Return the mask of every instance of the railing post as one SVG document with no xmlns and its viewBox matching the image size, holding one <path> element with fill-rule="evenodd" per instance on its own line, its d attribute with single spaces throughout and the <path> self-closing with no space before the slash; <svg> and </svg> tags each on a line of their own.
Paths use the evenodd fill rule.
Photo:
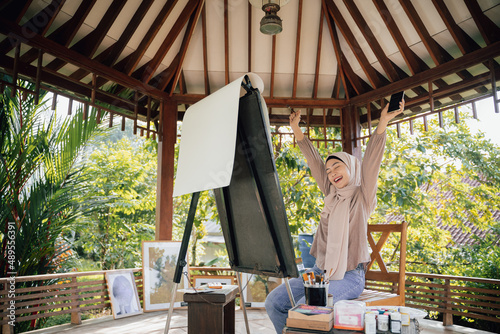
<svg viewBox="0 0 500 334">
<path fill-rule="evenodd" d="M 452 302 L 448 301 L 448 298 L 451 298 L 451 291 L 450 279 L 445 279 L 444 289 L 445 305 L 445 309 L 446 311 L 443 315 L 443 326 L 446 326 L 453 325 Z"/>
<path fill-rule="evenodd" d="M 78 325 L 82 323 L 81 318 L 81 314 L 79 310 L 80 309 L 79 305 L 74 305 L 70 307 L 75 311 L 71 312 L 71 324 L 76 324 Z M 77 277 L 72 277 L 72 283 L 76 286 L 73 288 L 77 291 L 71 293 L 72 297 L 71 302 L 77 302 L 78 300 L 78 292 L 77 281 Z"/>
</svg>

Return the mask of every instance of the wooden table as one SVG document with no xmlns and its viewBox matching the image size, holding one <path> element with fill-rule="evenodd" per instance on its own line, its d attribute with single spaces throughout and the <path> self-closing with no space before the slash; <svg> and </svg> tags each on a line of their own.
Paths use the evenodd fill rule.
<svg viewBox="0 0 500 334">
<path fill-rule="evenodd" d="M 183 298 L 188 304 L 188 333 L 193 334 L 235 334 L 235 298 L 238 292 L 238 286 L 231 285 L 208 293 L 201 293 L 195 294 L 185 293 Z"/>
</svg>

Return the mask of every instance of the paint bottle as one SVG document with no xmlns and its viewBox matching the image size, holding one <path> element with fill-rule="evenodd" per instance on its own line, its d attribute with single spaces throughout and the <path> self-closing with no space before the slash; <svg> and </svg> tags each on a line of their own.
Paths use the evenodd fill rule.
<svg viewBox="0 0 500 334">
<path fill-rule="evenodd" d="M 401 313 L 397 312 L 392 312 L 390 316 L 390 322 L 391 332 L 394 333 L 401 333 Z"/>
<path fill-rule="evenodd" d="M 372 313 L 366 313 L 365 316 L 365 334 L 376 334 L 376 315 Z"/>
<path fill-rule="evenodd" d="M 404 334 L 409 334 L 410 332 L 410 309 L 407 307 L 401 307 L 400 306 L 399 311 L 401 315 L 401 333 Z"/>
<path fill-rule="evenodd" d="M 389 315 L 387 314 L 379 314 L 377 318 L 378 322 L 378 326 L 377 327 L 378 331 L 386 332 L 389 331 Z"/>
</svg>

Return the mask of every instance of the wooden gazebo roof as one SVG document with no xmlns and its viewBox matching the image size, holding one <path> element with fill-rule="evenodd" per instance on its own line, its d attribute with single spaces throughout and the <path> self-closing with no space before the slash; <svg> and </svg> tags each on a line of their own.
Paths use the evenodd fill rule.
<svg viewBox="0 0 500 334">
<path fill-rule="evenodd" d="M 266 87 L 264 92 L 272 124 L 287 124 L 288 107 L 308 109 L 307 123 L 313 125 L 340 126 L 340 110 L 345 107 L 359 115 L 361 125 L 377 119 L 382 100 L 397 90 L 407 90 L 407 109 L 414 115 L 439 107 L 490 94 L 495 87 L 500 53 L 500 1 L 460 0 L 355 0 L 292 0 L 277 13 L 283 21 L 283 32 L 272 37 L 259 32 L 259 22 L 265 13 L 245 0 L 52 0 L 3 0 L 0 5 L 0 69 L 16 77 L 26 77 L 75 100 L 114 111 L 115 115 L 159 122 L 161 102 L 176 101 L 179 120 L 188 106 L 247 72 L 255 72 L 263 78 Z M 147 125 L 152 133 L 157 128 Z"/>
</svg>

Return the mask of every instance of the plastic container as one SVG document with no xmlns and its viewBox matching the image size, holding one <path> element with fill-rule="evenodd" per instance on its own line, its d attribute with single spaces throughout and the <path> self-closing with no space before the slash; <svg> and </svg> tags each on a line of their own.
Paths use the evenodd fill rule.
<svg viewBox="0 0 500 334">
<path fill-rule="evenodd" d="M 379 314 L 377 318 L 377 327 L 378 331 L 386 332 L 389 331 L 389 315 L 387 314 Z"/>
<path fill-rule="evenodd" d="M 391 332 L 394 333 L 401 333 L 401 313 L 397 312 L 392 312 L 390 315 L 390 324 Z"/>
<path fill-rule="evenodd" d="M 365 334 L 376 334 L 376 314 L 372 313 L 366 313 L 365 316 Z"/>
<path fill-rule="evenodd" d="M 401 307 L 400 306 L 399 311 L 401 315 L 401 325 L 404 326 L 409 326 L 410 324 L 410 308 L 406 307 Z"/>
<path fill-rule="evenodd" d="M 334 305 L 334 328 L 338 329 L 342 329 L 362 331 L 364 328 L 364 317 L 366 308 L 366 304 L 364 302 L 351 300 L 339 300 Z"/>
</svg>

